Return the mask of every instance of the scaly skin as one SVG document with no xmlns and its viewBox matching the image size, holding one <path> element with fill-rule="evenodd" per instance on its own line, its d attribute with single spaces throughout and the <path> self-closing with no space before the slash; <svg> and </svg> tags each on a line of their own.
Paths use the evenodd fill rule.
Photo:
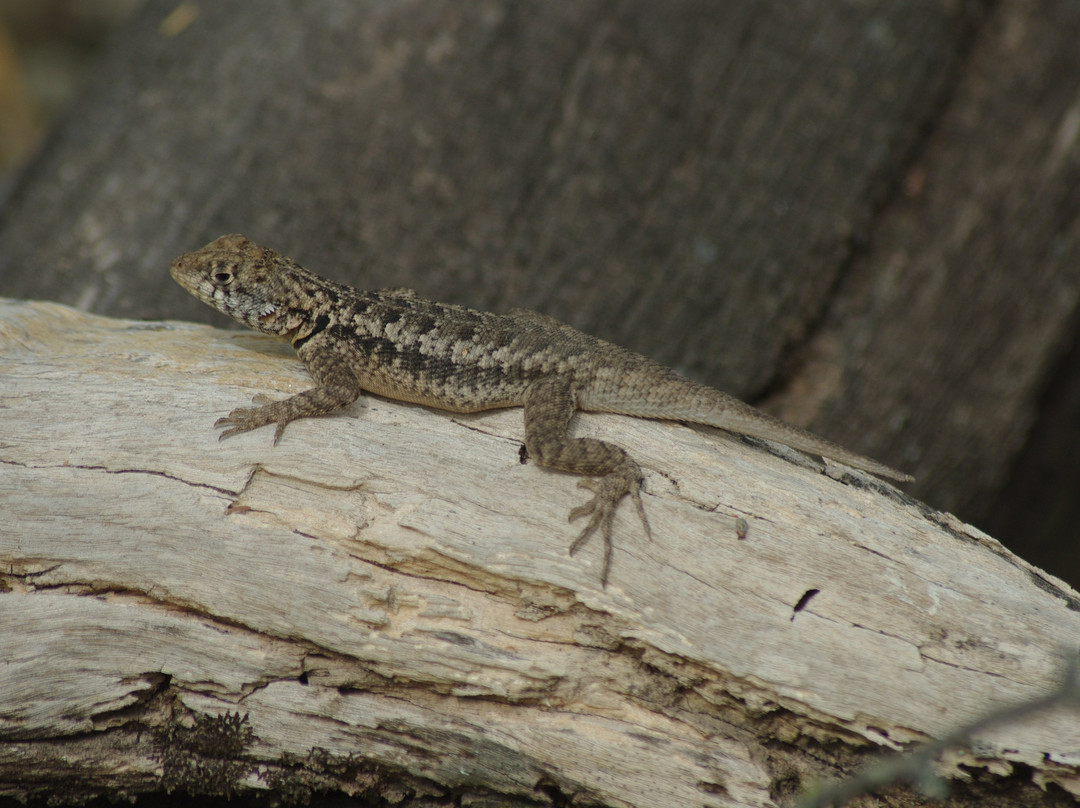
<svg viewBox="0 0 1080 808">
<path fill-rule="evenodd" d="M 196 297 L 247 326 L 289 341 L 312 375 L 317 386 L 285 400 L 233 411 L 216 422 L 222 438 L 275 423 L 275 444 L 291 420 L 325 414 L 352 403 L 365 392 L 456 412 L 471 412 L 515 406 L 524 407 L 525 443 L 529 455 L 541 465 L 594 478 L 580 483 L 593 491 L 593 498 L 570 513 L 571 520 L 587 515 L 588 523 L 571 547 L 572 554 L 598 532 L 606 542 L 602 582 L 606 585 L 611 567 L 613 517 L 621 499 L 631 497 L 648 534 L 652 535 L 641 502 L 642 471 L 622 448 L 601 440 L 568 437 L 568 426 L 576 410 L 607 412 L 704 424 L 774 441 L 886 477 L 907 482 L 911 477 L 768 415 L 720 391 L 696 384 L 650 359 L 581 332 L 548 316 L 521 309 L 502 315 L 422 299 L 409 290 L 362 291 L 327 280 L 240 235 L 226 235 L 196 251 L 179 256 L 169 265 L 172 277 Z"/>
</svg>

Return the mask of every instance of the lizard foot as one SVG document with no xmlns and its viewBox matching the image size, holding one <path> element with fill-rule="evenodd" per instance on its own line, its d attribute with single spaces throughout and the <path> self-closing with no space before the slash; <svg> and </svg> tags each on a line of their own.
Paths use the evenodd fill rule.
<svg viewBox="0 0 1080 808">
<path fill-rule="evenodd" d="M 645 513 L 641 497 L 642 476 L 639 468 L 616 471 L 598 479 L 581 480 L 578 485 L 594 492 L 594 498 L 570 511 L 569 520 L 573 521 L 583 516 L 589 516 L 589 521 L 568 550 L 572 556 L 596 533 L 600 532 L 604 539 L 605 551 L 600 583 L 606 588 L 613 555 L 612 528 L 614 516 L 619 503 L 627 494 L 632 497 L 648 538 L 652 538 L 651 529 Z"/>
<path fill-rule="evenodd" d="M 226 427 L 219 435 L 219 441 L 231 436 L 258 428 L 265 425 L 273 423 L 277 425 L 274 438 L 274 446 L 278 443 L 285 427 L 291 419 L 287 417 L 284 407 L 278 406 L 284 402 L 276 402 L 259 393 L 252 402 L 261 405 L 253 408 L 236 408 L 227 416 L 220 418 L 214 423 L 214 427 Z"/>
</svg>

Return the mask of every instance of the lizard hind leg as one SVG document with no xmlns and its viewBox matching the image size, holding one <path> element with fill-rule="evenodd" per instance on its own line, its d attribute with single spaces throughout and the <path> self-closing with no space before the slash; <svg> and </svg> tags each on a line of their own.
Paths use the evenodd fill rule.
<svg viewBox="0 0 1080 808">
<path fill-rule="evenodd" d="M 580 481 L 579 486 L 593 491 L 592 499 L 572 510 L 569 517 L 571 521 L 587 515 L 590 519 L 569 550 L 572 556 L 597 532 L 604 538 L 605 551 L 601 580 L 606 587 L 613 555 L 612 528 L 617 505 L 628 495 L 633 499 L 647 536 L 651 539 L 651 529 L 641 499 L 642 473 L 639 465 L 620 447 L 594 438 L 569 438 L 568 428 L 575 411 L 573 391 L 568 381 L 556 378 L 546 378 L 533 383 L 524 396 L 524 409 L 526 450 L 540 465 L 597 478 Z"/>
<path fill-rule="evenodd" d="M 612 533 L 614 516 L 619 500 L 628 495 L 632 497 L 647 537 L 652 538 L 651 528 L 645 513 L 641 497 L 642 476 L 638 465 L 627 457 L 630 465 L 629 474 L 616 471 L 598 479 L 587 479 L 578 483 L 578 487 L 590 489 L 595 493 L 592 499 L 571 510 L 568 520 L 573 521 L 583 516 L 590 516 L 589 521 L 570 548 L 569 553 L 573 556 L 597 531 L 604 537 L 605 555 L 601 578 L 602 585 L 606 587 L 612 562 L 613 548 Z"/>
</svg>

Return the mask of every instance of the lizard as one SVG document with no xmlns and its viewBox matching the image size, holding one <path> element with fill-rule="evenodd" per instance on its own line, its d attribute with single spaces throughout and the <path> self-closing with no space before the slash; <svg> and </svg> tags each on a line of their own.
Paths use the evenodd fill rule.
<svg viewBox="0 0 1080 808">
<path fill-rule="evenodd" d="M 273 423 L 276 446 L 287 424 L 297 419 L 331 413 L 356 401 L 365 393 L 460 413 L 522 406 L 524 414 L 524 452 L 542 466 L 586 476 L 578 485 L 592 491 L 593 497 L 570 511 L 569 519 L 589 518 L 568 551 L 573 555 L 598 533 L 604 541 L 601 583 L 607 587 L 613 555 L 613 519 L 620 501 L 629 496 L 650 540 L 652 532 L 640 497 L 644 479 L 640 465 L 621 447 L 600 439 L 568 436 L 575 411 L 601 412 L 700 424 L 776 442 L 902 483 L 914 478 L 772 416 L 718 390 L 694 382 L 654 360 L 582 332 L 548 315 L 521 308 L 502 315 L 428 300 L 407 289 L 361 290 L 321 277 L 287 257 L 235 234 L 222 236 L 198 250 L 177 256 L 170 264 L 170 275 L 196 298 L 249 327 L 289 341 L 317 385 L 286 399 L 234 410 L 214 423 L 222 439 Z"/>
</svg>

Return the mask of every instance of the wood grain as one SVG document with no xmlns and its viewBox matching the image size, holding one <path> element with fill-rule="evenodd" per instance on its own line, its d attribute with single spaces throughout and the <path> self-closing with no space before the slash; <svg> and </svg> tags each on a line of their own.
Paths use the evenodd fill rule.
<svg viewBox="0 0 1080 808">
<path fill-rule="evenodd" d="M 1062 652 L 1080 636 L 1080 598 L 1065 585 L 1012 555 L 993 539 L 878 482 L 717 432 L 614 416 L 581 416 L 578 432 L 609 437 L 628 447 L 644 468 L 654 541 L 646 541 L 630 508 L 618 515 L 612 583 L 600 589 L 598 545 L 569 558 L 567 512 L 585 496 L 573 477 L 519 463 L 520 409 L 466 418 L 369 397 L 345 414 L 292 424 L 276 448 L 267 429 L 218 443 L 212 420 L 260 392 L 283 396 L 310 385 L 301 364 L 270 338 L 187 324 L 104 319 L 54 304 L 5 302 L 0 309 L 0 510 L 0 795 L 40 796 L 43 775 L 27 776 L 29 760 L 45 774 L 66 760 L 69 788 L 86 795 L 143 793 L 166 781 L 199 794 L 334 788 L 357 794 L 497 795 L 508 804 L 558 803 L 554 795 L 615 806 L 774 806 L 780 783 L 834 776 L 860 756 L 934 737 L 997 706 L 1039 696 L 1055 687 Z M 991 729 L 976 739 L 978 751 L 942 764 L 950 777 L 965 777 L 961 764 L 1001 777 L 1022 763 L 1034 784 L 1055 783 L 1080 794 L 1073 754 L 1080 744 L 1076 717 L 1062 711 Z M 239 747 L 228 755 L 218 748 L 234 715 L 247 716 Z M 1022 776 L 1010 786 L 1032 804 Z"/>
</svg>

